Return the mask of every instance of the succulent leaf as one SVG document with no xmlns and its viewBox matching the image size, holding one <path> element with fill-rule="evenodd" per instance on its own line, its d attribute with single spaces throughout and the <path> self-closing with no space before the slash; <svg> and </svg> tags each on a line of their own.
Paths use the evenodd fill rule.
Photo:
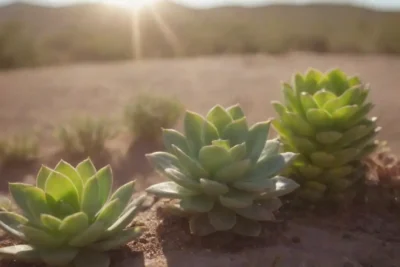
<svg viewBox="0 0 400 267">
<path fill-rule="evenodd" d="M 212 123 L 217 129 L 220 134 L 224 133 L 225 128 L 232 122 L 232 118 L 229 113 L 222 106 L 218 105 L 214 107 L 208 112 L 208 113 L 206 117 L 208 121 Z"/>
<path fill-rule="evenodd" d="M 53 171 L 49 168 L 43 165 L 42 165 L 38 173 L 36 181 L 36 186 L 39 188 L 43 190 L 45 190 L 45 186 L 47 179 L 52 172 Z"/>
<path fill-rule="evenodd" d="M 183 198 L 180 202 L 180 206 L 184 211 L 191 212 L 197 212 L 199 213 L 208 212 L 213 209 L 214 205 L 214 200 L 206 196 L 192 196 L 194 197 L 189 197 Z"/>
<path fill-rule="evenodd" d="M 199 156 L 199 161 L 203 167 L 209 171 L 210 173 L 214 173 L 218 170 L 227 165 L 233 162 L 233 161 L 230 154 L 228 150 L 220 146 L 212 145 L 208 146 L 205 146 L 200 149 Z"/>
<path fill-rule="evenodd" d="M 15 246 L 4 247 L 0 248 L 0 257 L 3 259 L 15 259 L 26 262 L 36 262 L 40 260 L 40 251 L 37 249 L 29 245 L 13 245 Z"/>
<path fill-rule="evenodd" d="M 203 142 L 202 137 L 202 130 L 205 120 L 203 117 L 196 113 L 187 111 L 184 117 L 184 122 L 185 136 L 187 140 L 189 147 L 191 151 L 191 155 L 197 157 L 198 153 L 198 152 L 202 146 Z M 179 149 L 182 153 L 186 155 L 183 151 Z M 174 146 L 176 151 L 176 146 Z"/>
<path fill-rule="evenodd" d="M 174 153 L 173 145 L 179 148 L 187 154 L 190 154 L 188 143 L 185 136 L 173 129 L 162 129 L 162 131 L 163 141 L 166 148 L 169 153 Z"/>
<path fill-rule="evenodd" d="M 228 191 L 229 193 L 229 187 L 224 184 L 215 181 L 202 178 L 201 177 L 200 182 L 201 186 L 205 194 L 212 196 L 216 196 L 226 194 Z"/>
<path fill-rule="evenodd" d="M 147 193 L 151 193 L 161 197 L 168 198 L 175 198 L 180 199 L 191 196 L 195 196 L 200 194 L 200 192 L 197 192 L 191 191 L 179 185 L 174 182 L 165 182 L 153 185 L 146 189 Z"/>
<path fill-rule="evenodd" d="M 107 251 L 111 250 L 116 249 L 138 238 L 143 233 L 145 229 L 140 227 L 131 227 L 133 228 L 128 228 L 122 231 L 115 236 L 114 236 L 109 239 L 95 243 L 90 246 L 93 250 L 103 251 Z"/>
<path fill-rule="evenodd" d="M 56 249 L 40 250 L 39 255 L 40 253 L 40 257 L 47 265 L 52 266 L 66 266 L 74 260 L 74 259 L 77 255 L 79 251 L 78 249 L 74 248 L 63 248 L 61 249 Z"/>
<path fill-rule="evenodd" d="M 111 193 L 113 181 L 113 174 L 110 166 L 109 165 L 105 167 L 104 167 L 97 172 L 96 175 L 98 184 L 99 192 L 99 201 L 103 206 L 109 198 Z"/>
<path fill-rule="evenodd" d="M 211 224 L 209 221 L 208 216 L 206 213 L 201 213 L 197 215 L 190 218 L 189 221 L 190 232 L 193 234 L 200 236 L 206 236 L 212 233 L 216 232 L 216 230 Z"/>
<path fill-rule="evenodd" d="M 89 250 L 85 250 L 80 252 L 74 260 L 73 263 L 74 267 L 109 267 L 111 262 L 109 257 L 107 254 L 99 252 Z"/>
<path fill-rule="evenodd" d="M 95 175 L 96 171 L 96 169 L 92 161 L 89 158 L 85 160 L 78 164 L 76 168 L 82 179 L 83 183 L 84 186 L 88 180 Z"/>
<path fill-rule="evenodd" d="M 246 149 L 248 154 L 248 158 L 250 158 L 252 162 L 257 162 L 262 152 L 267 139 L 270 127 L 271 121 L 266 121 L 268 122 L 262 122 L 254 124 L 249 130 L 248 137 L 246 143 Z"/>
<path fill-rule="evenodd" d="M 79 197 L 78 192 L 75 186 L 71 180 L 66 176 L 58 172 L 53 171 L 49 176 L 46 182 L 45 187 L 45 192 L 53 197 L 57 201 L 62 199 L 69 203 L 74 209 L 79 210 Z"/>
<path fill-rule="evenodd" d="M 76 169 L 68 163 L 63 160 L 61 160 L 56 166 L 54 170 L 55 171 L 60 173 L 69 178 L 74 185 L 77 191 L 79 197 L 82 194 L 83 190 L 83 184 L 82 179 Z"/>
<path fill-rule="evenodd" d="M 234 121 L 233 121 L 225 127 L 224 132 L 223 130 L 222 137 L 225 139 L 229 140 L 232 146 L 240 144 L 247 141 L 248 129 L 247 121 L 245 117 L 242 118 Z"/>
<path fill-rule="evenodd" d="M 225 208 L 220 205 L 215 205 L 213 209 L 209 212 L 208 211 L 208 216 L 210 224 L 214 227 L 215 230 L 220 231 L 226 231 L 232 229 L 236 223 L 236 216 L 235 212 L 229 209 Z"/>
<path fill-rule="evenodd" d="M 227 108 L 228 113 L 230 114 L 233 120 L 237 120 L 242 118 L 246 116 L 245 115 L 242 109 L 239 104 L 237 104 Z"/>
</svg>

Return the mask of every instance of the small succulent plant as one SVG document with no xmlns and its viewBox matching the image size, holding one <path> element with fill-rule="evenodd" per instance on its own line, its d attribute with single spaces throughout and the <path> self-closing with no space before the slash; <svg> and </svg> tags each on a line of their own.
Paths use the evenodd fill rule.
<svg viewBox="0 0 400 267">
<path fill-rule="evenodd" d="M 274 121 L 273 125 L 284 145 L 284 151 L 289 151 L 301 154 L 291 168 L 298 178 L 302 189 L 297 191 L 302 199 L 314 202 L 324 199 L 340 201 L 345 199 L 345 193 L 357 180 L 361 175 L 358 167 L 361 159 L 374 150 L 376 146 L 374 139 L 380 129 L 376 124 L 377 118 L 367 118 L 368 114 L 374 105 L 366 101 L 370 90 L 356 77 L 349 77 L 338 69 L 332 70 L 324 74 L 311 68 L 305 75 L 295 74 L 293 85 L 283 83 L 284 104 L 274 101 L 273 105 L 280 118 Z"/>
<path fill-rule="evenodd" d="M 141 235 L 144 229 L 139 227 L 127 227 L 140 210 L 144 200 L 144 196 L 131 200 L 134 190 L 134 181 L 130 182 L 122 186 L 111 195 L 113 181 L 112 170 L 107 166 L 97 171 L 89 158 L 74 167 L 68 163 L 61 160 L 54 169 L 42 166 L 37 177 L 36 186 L 22 183 L 9 183 L 10 193 L 22 214 L 9 211 L 0 211 L 0 228 L 25 244 L 0 248 L 0 258 L 11 259 L 29 262 L 43 262 L 49 266 L 100 267 L 107 267 L 111 264 L 107 251 L 116 249 Z"/>
<path fill-rule="evenodd" d="M 196 235 L 205 236 L 217 231 L 232 231 L 238 234 L 248 236 L 259 236 L 262 230 L 259 222 L 275 220 L 273 212 L 279 209 L 282 204 L 278 197 L 290 193 L 298 187 L 297 183 L 290 179 L 277 175 L 290 164 L 297 154 L 290 152 L 280 153 L 280 144 L 277 139 L 267 140 L 270 127 L 270 121 L 256 123 L 249 128 L 245 115 L 239 105 L 235 105 L 226 109 L 218 105 L 210 110 L 205 118 L 195 112 L 186 111 L 184 119 L 184 135 L 172 129 L 163 129 L 163 139 L 167 152 L 157 152 L 147 155 L 150 162 L 154 165 L 155 169 L 171 180 L 150 186 L 146 191 L 162 198 L 176 199 L 166 206 L 168 210 L 180 215 L 188 216 L 191 233 Z"/>
</svg>

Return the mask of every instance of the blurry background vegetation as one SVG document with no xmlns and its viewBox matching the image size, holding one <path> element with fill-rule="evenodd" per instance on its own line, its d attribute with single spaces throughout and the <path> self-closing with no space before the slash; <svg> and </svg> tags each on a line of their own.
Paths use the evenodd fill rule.
<svg viewBox="0 0 400 267">
<path fill-rule="evenodd" d="M 195 56 L 215 54 L 264 53 L 284 53 L 294 50 L 339 53 L 400 53 L 400 12 L 384 12 L 343 5 L 310 5 L 304 6 L 274 5 L 254 8 L 226 7 L 207 9 L 191 9 L 164 0 L 155 6 L 158 17 L 149 9 L 142 10 L 138 19 L 141 44 L 140 54 L 142 58 Z M 132 33 L 133 25 L 132 13 L 127 10 L 99 4 L 86 4 L 57 8 L 44 7 L 25 4 L 13 4 L 0 8 L 0 68 L 5 69 L 29 66 L 52 65 L 83 61 L 95 61 L 132 59 L 135 50 Z M 161 20 L 171 30 L 166 32 L 160 25 Z"/>
</svg>

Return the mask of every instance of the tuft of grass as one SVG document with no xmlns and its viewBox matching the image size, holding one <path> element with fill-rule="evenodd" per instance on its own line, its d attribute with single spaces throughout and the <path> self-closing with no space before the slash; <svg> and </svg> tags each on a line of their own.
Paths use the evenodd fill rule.
<svg viewBox="0 0 400 267">
<path fill-rule="evenodd" d="M 141 94 L 136 98 L 134 102 L 126 107 L 125 112 L 125 122 L 130 132 L 135 136 L 139 138 L 151 139 L 153 140 L 159 138 L 162 132 L 162 128 L 172 128 L 177 123 L 184 111 L 184 106 L 175 98 L 156 95 L 148 94 Z"/>
<path fill-rule="evenodd" d="M 31 136 L 27 134 L 18 134 L 6 139 L 0 140 L 0 160 L 3 164 L 7 164 L 22 163 L 34 160 L 37 158 L 39 150 L 39 146 L 37 138 Z"/>
<path fill-rule="evenodd" d="M 105 151 L 105 145 L 106 141 L 112 139 L 116 133 L 110 126 L 108 121 L 101 119 L 97 119 L 89 117 L 74 118 L 69 125 L 61 126 L 56 132 L 56 137 L 62 144 L 64 152 L 74 155 L 86 155 L 88 156 Z"/>
</svg>

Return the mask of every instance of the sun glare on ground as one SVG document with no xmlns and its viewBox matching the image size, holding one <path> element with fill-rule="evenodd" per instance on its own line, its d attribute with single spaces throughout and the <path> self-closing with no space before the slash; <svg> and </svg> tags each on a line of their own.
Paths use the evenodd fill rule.
<svg viewBox="0 0 400 267">
<path fill-rule="evenodd" d="M 106 4 L 120 7 L 125 8 L 135 9 L 139 9 L 143 7 L 152 5 L 153 4 L 159 0 L 103 0 L 102 2 Z"/>
</svg>

